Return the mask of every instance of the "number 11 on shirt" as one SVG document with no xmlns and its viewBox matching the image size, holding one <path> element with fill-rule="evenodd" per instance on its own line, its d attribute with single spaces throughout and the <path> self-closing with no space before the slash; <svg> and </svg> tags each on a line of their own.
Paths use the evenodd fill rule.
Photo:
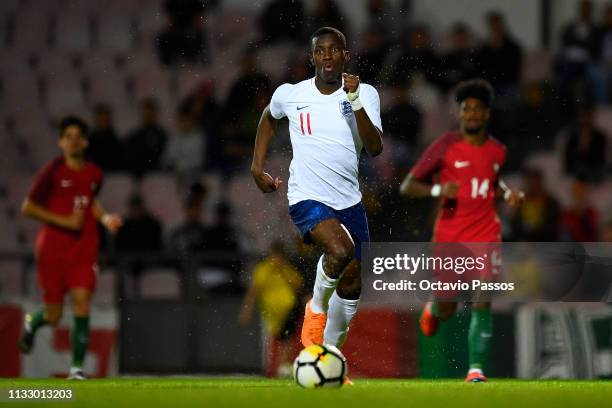
<svg viewBox="0 0 612 408">
<path fill-rule="evenodd" d="M 300 113 L 300 127 L 302 135 L 305 135 L 305 130 L 304 125 L 306 122 L 306 128 L 309 135 L 312 135 L 311 126 L 310 115 L 309 111 L 308 113 Z"/>
</svg>

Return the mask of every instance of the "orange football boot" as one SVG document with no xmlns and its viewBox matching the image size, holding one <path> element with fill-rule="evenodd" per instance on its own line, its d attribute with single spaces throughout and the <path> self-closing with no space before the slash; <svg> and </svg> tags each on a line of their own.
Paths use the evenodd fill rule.
<svg viewBox="0 0 612 408">
<path fill-rule="evenodd" d="M 438 317 L 434 316 L 431 310 L 432 302 L 428 301 L 425 306 L 423 310 L 419 319 L 419 323 L 422 333 L 426 336 L 432 336 L 436 334 L 439 326 L 439 321 Z"/>
<path fill-rule="evenodd" d="M 486 376 L 480 372 L 474 371 L 470 373 L 469 372 L 465 380 L 465 382 L 474 383 L 486 382 L 488 381 L 486 377 Z"/>
<path fill-rule="evenodd" d="M 316 344 L 320 345 L 323 344 L 323 338 L 327 317 L 327 313 L 314 313 L 310 307 L 312 300 L 311 300 L 306 304 L 305 311 L 305 315 L 301 333 L 301 341 L 304 347 L 307 347 Z"/>
</svg>

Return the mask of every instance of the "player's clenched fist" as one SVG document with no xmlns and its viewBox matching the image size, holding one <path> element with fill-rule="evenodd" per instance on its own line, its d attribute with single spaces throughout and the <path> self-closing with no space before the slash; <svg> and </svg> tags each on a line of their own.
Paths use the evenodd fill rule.
<svg viewBox="0 0 612 408">
<path fill-rule="evenodd" d="M 359 83 L 360 83 L 359 76 L 343 73 L 342 76 L 344 81 L 344 85 L 343 89 L 348 93 L 354 93 L 358 91 Z"/>
<path fill-rule="evenodd" d="M 123 224 L 122 217 L 118 214 L 104 214 L 101 219 L 101 222 L 107 230 L 114 234 L 116 233 Z"/>
<path fill-rule="evenodd" d="M 279 177 L 274 178 L 269 174 L 265 172 L 252 172 L 253 177 L 257 185 L 262 192 L 266 193 L 270 193 L 276 191 L 280 186 L 282 182 Z"/>
</svg>

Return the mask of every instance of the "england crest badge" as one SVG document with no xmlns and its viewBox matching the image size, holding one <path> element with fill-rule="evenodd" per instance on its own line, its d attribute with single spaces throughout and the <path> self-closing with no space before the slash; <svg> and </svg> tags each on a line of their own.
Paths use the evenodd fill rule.
<svg viewBox="0 0 612 408">
<path fill-rule="evenodd" d="M 353 111 L 352 110 L 351 103 L 346 100 L 344 100 L 339 102 L 340 111 L 343 116 L 347 119 L 349 119 L 352 115 Z"/>
</svg>

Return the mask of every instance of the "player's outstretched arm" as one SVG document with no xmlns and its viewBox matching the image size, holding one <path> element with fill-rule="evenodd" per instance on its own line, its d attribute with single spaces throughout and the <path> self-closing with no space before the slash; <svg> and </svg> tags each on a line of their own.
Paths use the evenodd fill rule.
<svg viewBox="0 0 612 408">
<path fill-rule="evenodd" d="M 25 199 L 22 204 L 21 211 L 23 215 L 37 220 L 63 228 L 77 231 L 81 230 L 83 223 L 83 212 L 76 212 L 68 216 L 60 215 L 50 211 L 28 199 Z"/>
<path fill-rule="evenodd" d="M 276 131 L 279 122 L 271 115 L 269 105 L 263 111 L 258 125 L 254 149 L 253 159 L 251 168 L 251 172 L 255 182 L 261 191 L 265 193 L 273 192 L 277 190 L 282 182 L 279 177 L 274 178 L 263 170 L 268 147 Z"/>
<path fill-rule="evenodd" d="M 347 97 L 353 109 L 356 120 L 359 136 L 367 153 L 373 157 L 377 156 L 383 151 L 383 144 L 382 133 L 373 123 L 363 108 L 359 99 L 359 76 L 343 73 L 344 85 L 344 89 L 347 93 Z"/>
<path fill-rule="evenodd" d="M 400 194 L 406 196 L 414 198 L 435 197 L 456 198 L 458 189 L 458 185 L 453 182 L 446 183 L 442 185 L 438 184 L 431 185 L 416 179 L 410 172 L 400 185 Z"/>
</svg>

